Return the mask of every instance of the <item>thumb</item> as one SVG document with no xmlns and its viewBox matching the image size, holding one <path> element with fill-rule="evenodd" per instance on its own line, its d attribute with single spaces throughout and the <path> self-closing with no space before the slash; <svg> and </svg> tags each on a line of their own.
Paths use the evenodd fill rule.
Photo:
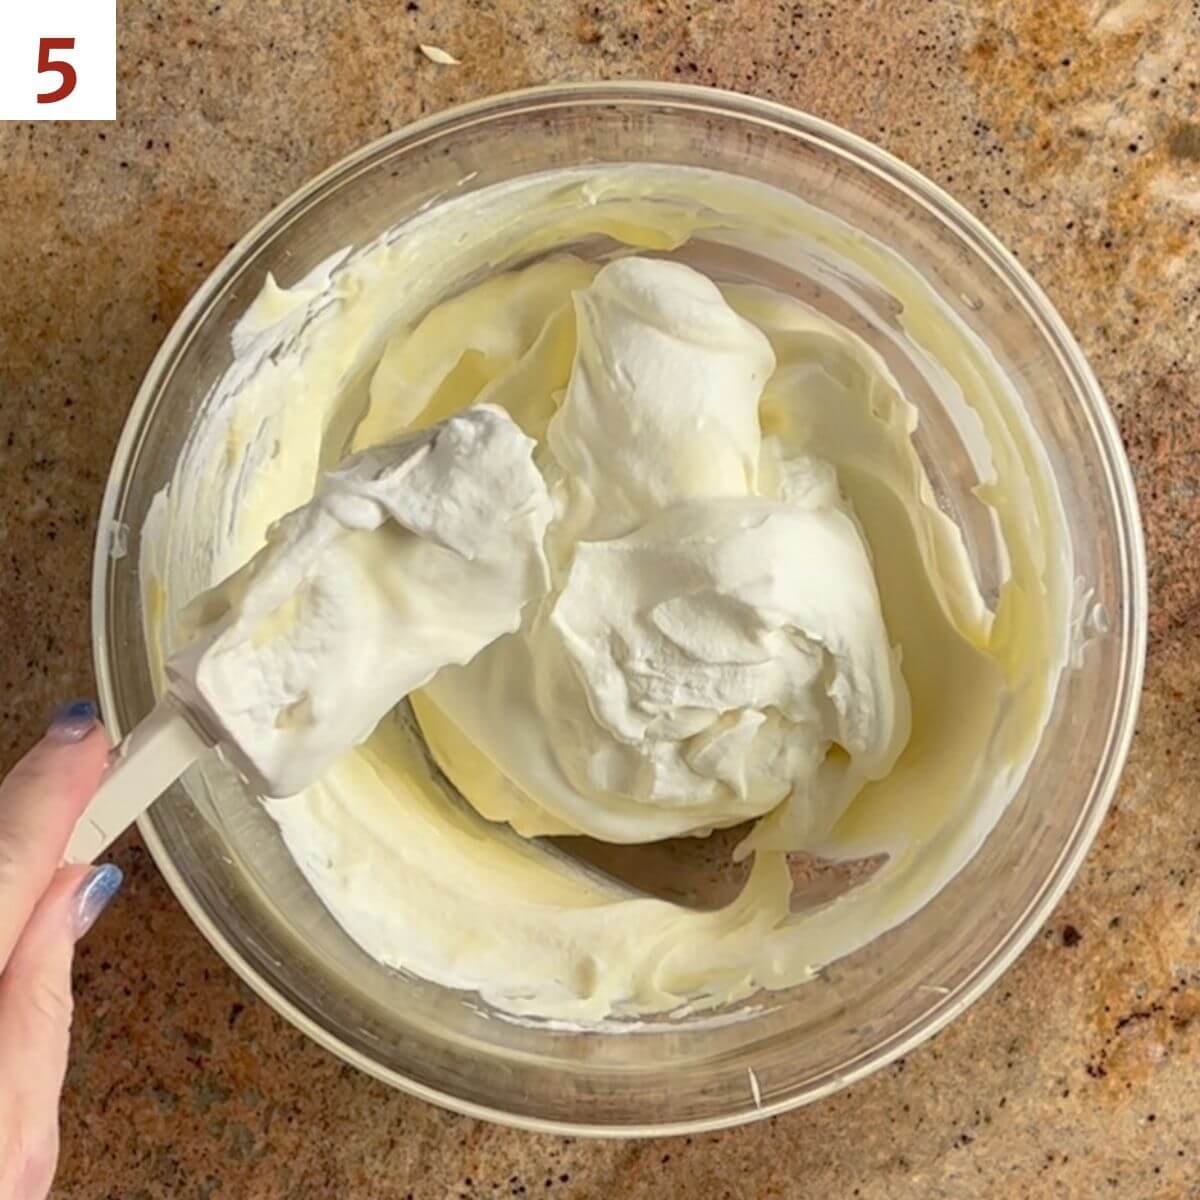
<svg viewBox="0 0 1200 1200">
<path fill-rule="evenodd" d="M 24 1161 L 15 1165 L 22 1183 L 33 1185 L 27 1193 L 19 1186 L 16 1194 L 40 1195 L 35 1181 L 46 1171 L 46 1186 L 56 1160 L 58 1103 L 67 1061 L 72 1010 L 71 970 L 75 941 L 87 931 L 119 887 L 123 876 L 118 867 L 108 864 L 98 867 L 65 867 L 58 871 L 30 917 L 0 977 L 0 1078 L 15 1094 L 7 1097 L 21 1124 L 20 1150 Z"/>
</svg>

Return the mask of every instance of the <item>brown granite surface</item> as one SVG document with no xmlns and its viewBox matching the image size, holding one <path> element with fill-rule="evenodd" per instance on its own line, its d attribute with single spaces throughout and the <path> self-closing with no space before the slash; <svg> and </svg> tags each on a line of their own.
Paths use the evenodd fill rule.
<svg viewBox="0 0 1200 1200">
<path fill-rule="evenodd" d="M 798 1197 L 1200 1197 L 1200 540 L 1200 4 L 1195 0 L 832 0 L 826 3 L 699 0 L 308 0 L 289 2 L 124 0 L 120 20 L 118 122 L 0 125 L 0 530 L 5 566 L 0 615 L 7 651 L 0 666 L 3 762 L 36 735 L 53 700 L 91 693 L 87 614 L 90 540 L 109 458 L 139 379 L 185 299 L 246 227 L 310 176 L 364 141 L 446 104 L 533 82 L 628 76 L 716 84 L 792 103 L 867 135 L 924 171 L 984 218 L 1032 269 L 1079 337 L 1114 405 L 1133 461 L 1147 524 L 1152 610 L 1147 686 L 1137 740 L 1118 800 L 1083 871 L 1045 932 L 980 1004 L 908 1059 L 818 1106 L 735 1132 L 640 1144 L 583 1142 L 494 1128 L 391 1093 L 310 1044 L 243 987 L 190 926 L 134 835 L 114 855 L 130 876 L 126 892 L 80 949 L 75 1050 L 64 1102 L 64 1149 L 56 1195 L 73 1200 L 241 1197 Z M 434 66 L 416 51 L 418 41 L 439 43 L 464 59 L 459 68 Z"/>
</svg>

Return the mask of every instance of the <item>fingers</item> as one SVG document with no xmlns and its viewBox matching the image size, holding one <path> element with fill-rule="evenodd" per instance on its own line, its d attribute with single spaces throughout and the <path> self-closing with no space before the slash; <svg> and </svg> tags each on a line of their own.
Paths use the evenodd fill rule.
<svg viewBox="0 0 1200 1200">
<path fill-rule="evenodd" d="M 92 706 L 83 702 L 62 711 L 43 739 L 27 753 L 0 785 L 0 970 L 4 969 L 23 930 L 55 874 L 68 839 L 79 816 L 96 787 L 107 760 L 108 740 Z"/>
<path fill-rule="evenodd" d="M 36 1200 L 48 1191 L 57 1158 L 59 1097 L 66 1068 L 72 1008 L 71 969 L 75 940 L 87 929 L 119 886 L 122 874 L 115 866 L 58 868 L 64 848 L 106 765 L 109 743 L 92 705 L 84 703 L 63 710 L 47 733 L 0 784 L 0 1195 Z"/>
<path fill-rule="evenodd" d="M 9 1110 L 4 1121 L 11 1144 L 0 1137 L 0 1195 L 40 1197 L 47 1191 L 57 1157 L 59 1097 L 66 1068 L 72 1008 L 71 967 L 75 942 L 90 926 L 120 886 L 121 872 L 113 865 L 96 868 L 72 865 L 57 872 L 19 937 L 0 979 L 0 1079 L 4 1086 L 3 1106 Z"/>
<path fill-rule="evenodd" d="M 73 896 L 88 873 L 87 867 L 63 868 L 34 911 L 0 978 L 0 1078 L 22 1089 L 28 1102 L 20 1108 L 36 1112 L 47 1108 L 46 1099 L 55 1100 L 65 1068 L 72 1006 L 71 971 L 74 943 L 71 907 Z M 56 1101 L 48 1105 L 50 1113 L 56 1111 Z"/>
</svg>

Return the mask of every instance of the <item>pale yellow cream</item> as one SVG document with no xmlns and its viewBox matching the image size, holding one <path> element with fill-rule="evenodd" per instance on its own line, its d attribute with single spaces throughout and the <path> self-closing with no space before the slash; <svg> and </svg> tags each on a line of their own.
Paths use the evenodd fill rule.
<svg viewBox="0 0 1200 1200">
<path fill-rule="evenodd" d="M 1042 450 L 999 366 L 911 267 L 818 209 L 771 189 L 711 173 L 669 167 L 600 168 L 535 176 L 447 203 L 283 290 L 270 281 L 235 334 L 236 361 L 209 399 L 168 491 L 157 497 L 142 543 L 151 656 L 179 646 L 183 604 L 243 564 L 262 544 L 272 521 L 311 498 L 320 469 L 480 401 L 503 408 L 539 446 L 540 466 L 562 495 L 546 545 L 561 620 L 530 618 L 468 665 L 442 672 L 411 700 L 418 726 L 396 715 L 298 797 L 268 802 L 287 844 L 315 890 L 348 933 L 380 961 L 480 995 L 507 1013 L 581 1021 L 705 1008 L 798 982 L 913 914 L 969 859 L 1019 785 L 1045 723 L 1068 646 L 1071 564 L 1062 512 Z M 683 534 L 718 518 L 672 507 L 681 502 L 739 510 L 772 534 L 738 553 L 785 561 L 789 545 L 830 567 L 831 603 L 816 645 L 837 644 L 836 614 L 864 602 L 842 664 L 853 699 L 815 735 L 816 775 L 777 737 L 770 768 L 747 782 L 730 774 L 739 742 L 789 729 L 765 695 L 762 712 L 721 725 L 701 748 L 666 746 L 648 784 L 627 752 L 640 728 L 617 690 L 600 683 L 583 699 L 565 686 L 558 641 L 590 656 L 601 682 L 614 670 L 592 650 L 632 635 L 618 603 L 599 620 L 585 601 L 619 571 L 713 571 L 709 557 L 680 558 Z M 799 300 L 760 286 L 718 279 L 720 314 L 693 356 L 699 381 L 729 364 L 702 361 L 705 348 L 730 336 L 762 371 L 751 409 L 690 458 L 685 430 L 735 419 L 719 409 L 656 428 L 597 427 L 585 366 L 607 346 L 590 299 L 599 262 L 556 250 L 580 245 L 608 256 L 749 247 L 765 259 L 815 263 L 887 291 L 899 309 L 891 337 L 930 375 L 968 438 L 1008 573 L 986 603 L 961 531 L 940 506 L 914 441 L 919 419 L 875 344 Z M 740 848 L 755 855 L 747 883 L 732 904 L 702 912 L 636 893 L 544 850 L 534 836 L 583 831 L 612 842 L 698 832 L 756 817 Z M 886 854 L 885 866 L 834 902 L 792 914 L 788 853 L 799 849 L 841 860 Z M 765 664 L 759 677 L 811 734 L 810 715 Z M 453 802 L 427 764 L 422 741 L 472 809 Z M 751 713 L 756 699 L 721 678 L 710 690 Z M 686 741 L 689 714 L 667 713 L 665 727 Z M 602 460 L 583 506 L 571 489 L 592 470 Z M 665 580 L 663 621 L 682 619 Z M 622 477 L 631 444 L 653 449 Z M 687 355 L 662 377 L 687 384 Z M 777 514 L 799 495 L 806 515 Z M 581 729 L 582 712 L 604 717 Z"/>
</svg>

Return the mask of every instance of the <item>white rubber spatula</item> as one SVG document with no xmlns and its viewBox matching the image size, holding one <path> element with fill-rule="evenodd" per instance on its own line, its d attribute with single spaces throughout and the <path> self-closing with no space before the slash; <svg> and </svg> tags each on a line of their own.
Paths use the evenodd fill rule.
<svg viewBox="0 0 1200 1200">
<path fill-rule="evenodd" d="M 213 746 L 198 733 L 179 702 L 168 693 L 158 703 L 152 712 L 111 752 L 108 766 L 98 788 L 78 822 L 68 843 L 64 858 L 67 863 L 91 863 L 160 795 L 195 761 Z"/>
<path fill-rule="evenodd" d="M 312 500 L 274 523 L 266 543 L 250 562 L 188 607 L 195 638 L 165 663 L 169 692 L 113 753 L 112 763 L 67 845 L 67 862 L 91 862 L 193 762 L 215 745 L 260 796 L 289 796 L 306 788 L 342 754 L 367 737 L 384 715 L 445 665 L 466 663 L 493 640 L 519 627 L 522 607 L 545 589 L 546 569 L 540 545 L 552 508 L 544 481 L 532 461 L 533 441 L 498 407 L 481 404 L 401 440 L 357 454 L 323 477 Z"/>
</svg>

